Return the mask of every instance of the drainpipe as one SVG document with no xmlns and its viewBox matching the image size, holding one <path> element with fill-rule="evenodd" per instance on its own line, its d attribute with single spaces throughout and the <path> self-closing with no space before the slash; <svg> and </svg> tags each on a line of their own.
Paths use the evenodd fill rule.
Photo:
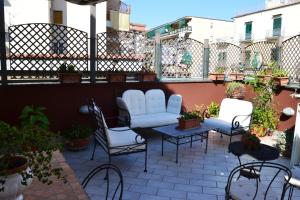
<svg viewBox="0 0 300 200">
<path fill-rule="evenodd" d="M 5 37 L 5 23 L 4 6 L 4 0 L 0 0 L 0 47 L 1 65 L 1 81 L 2 85 L 6 85 L 7 83 L 7 78 L 6 69 L 7 71 L 6 54 Z"/>
<path fill-rule="evenodd" d="M 203 79 L 207 79 L 208 78 L 209 68 L 209 40 L 207 39 L 205 39 L 204 42 L 203 58 Z"/>
<path fill-rule="evenodd" d="M 161 46 L 160 33 L 158 32 L 156 32 L 155 37 L 155 68 L 157 75 L 157 79 L 160 80 L 161 80 L 162 76 L 161 62 L 162 52 Z"/>
<path fill-rule="evenodd" d="M 96 81 L 96 72 L 95 74 L 96 68 L 96 4 L 92 4 L 91 6 L 90 4 L 90 81 L 91 83 L 95 83 Z"/>
</svg>

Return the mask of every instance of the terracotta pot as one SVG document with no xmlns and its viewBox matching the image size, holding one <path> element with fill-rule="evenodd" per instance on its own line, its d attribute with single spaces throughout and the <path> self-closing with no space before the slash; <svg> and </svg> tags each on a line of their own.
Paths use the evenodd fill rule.
<svg viewBox="0 0 300 200">
<path fill-rule="evenodd" d="M 230 73 L 229 75 L 229 79 L 235 81 L 240 81 L 244 80 L 245 75 L 242 73 Z"/>
<path fill-rule="evenodd" d="M 138 80 L 142 82 L 154 82 L 156 79 L 156 74 L 154 73 L 142 73 L 138 74 Z"/>
<path fill-rule="evenodd" d="M 224 81 L 225 79 L 225 74 L 223 73 L 210 73 L 209 75 L 209 79 L 215 81 Z"/>
<path fill-rule="evenodd" d="M 287 77 L 275 77 L 274 79 L 273 77 L 274 83 L 274 84 L 280 86 L 287 85 L 289 81 L 289 78 Z"/>
<path fill-rule="evenodd" d="M 179 119 L 179 124 L 178 128 L 182 130 L 190 129 L 194 128 L 199 127 L 201 126 L 200 122 L 202 122 L 198 119 L 192 119 L 186 120 L 179 118 L 178 121 Z"/>
<path fill-rule="evenodd" d="M 236 88 L 230 96 L 228 96 L 229 98 L 240 99 L 244 99 L 245 97 L 245 88 Z"/>
<path fill-rule="evenodd" d="M 70 150 L 76 151 L 85 149 L 86 148 L 87 148 L 90 142 L 90 137 L 86 138 L 82 138 L 74 139 L 66 141 L 66 147 Z"/>
<path fill-rule="evenodd" d="M 108 73 L 107 76 L 107 80 L 109 83 L 120 82 L 126 82 L 126 73 Z"/>
<path fill-rule="evenodd" d="M 259 82 L 267 84 L 265 83 L 268 83 L 272 78 L 272 76 L 270 75 L 259 75 L 257 76 L 259 80 Z"/>
<path fill-rule="evenodd" d="M 60 82 L 64 84 L 67 83 L 81 83 L 82 78 L 82 74 L 80 73 L 59 73 L 59 78 Z"/>
</svg>

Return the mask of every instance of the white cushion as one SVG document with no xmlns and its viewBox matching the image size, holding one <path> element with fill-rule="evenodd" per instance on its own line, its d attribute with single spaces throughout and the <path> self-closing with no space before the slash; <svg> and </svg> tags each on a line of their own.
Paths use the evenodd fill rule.
<svg viewBox="0 0 300 200">
<path fill-rule="evenodd" d="M 238 115 L 249 115 L 252 113 L 253 107 L 252 103 L 247 101 L 235 99 L 226 98 L 224 99 L 223 99 L 221 103 L 220 110 L 219 114 L 218 119 L 231 123 L 234 117 Z M 237 121 L 239 121 L 241 126 L 245 127 L 250 125 L 251 116 L 243 116 L 237 118 Z"/>
<path fill-rule="evenodd" d="M 145 97 L 144 93 L 140 90 L 128 90 L 124 92 L 122 98 L 126 104 L 128 108 L 129 112 L 131 116 L 140 115 L 146 114 Z"/>
<path fill-rule="evenodd" d="M 256 190 L 256 182 L 252 180 L 239 180 L 235 182 L 233 182 L 231 183 L 230 192 L 229 192 L 233 200 L 234 199 L 253 200 Z M 267 189 L 267 185 L 263 184 L 260 182 L 259 182 L 257 195 L 255 199 L 259 200 L 264 199 L 264 196 Z M 269 200 L 274 200 L 279 199 L 271 188 L 270 188 L 267 194 L 266 199 Z"/>
<path fill-rule="evenodd" d="M 176 114 L 180 114 L 182 102 L 182 97 L 183 96 L 174 94 L 170 96 L 168 101 L 167 108 L 167 112 L 170 113 Z"/>
<path fill-rule="evenodd" d="M 150 89 L 152 90 L 148 90 L 145 94 L 146 102 L 146 113 L 148 114 L 157 113 L 161 113 L 166 112 L 166 108 L 165 95 L 163 91 L 159 89 Z"/>
<path fill-rule="evenodd" d="M 117 128 L 108 129 L 108 138 L 110 149 L 110 153 L 113 153 L 118 152 L 122 150 L 122 148 L 126 149 L 126 151 L 130 151 L 130 150 L 126 148 L 131 145 L 135 145 L 138 143 L 136 142 L 140 143 L 144 142 L 144 139 L 140 137 L 137 137 L 137 142 L 136 141 L 135 139 L 137 135 L 134 131 L 130 130 L 129 127 L 115 127 Z M 145 149 L 145 145 L 143 145 L 136 147 L 135 150 L 138 149 Z M 117 131 L 119 130 L 126 130 L 124 131 Z M 120 147 L 120 146 L 124 146 L 125 147 Z"/>
<path fill-rule="evenodd" d="M 178 119 L 180 116 L 181 115 L 170 113 L 166 113 L 166 112 L 164 113 L 147 114 L 145 115 L 135 116 L 131 118 L 131 128 L 143 127 L 144 128 L 150 127 L 154 127 L 172 124 L 178 123 Z"/>
</svg>

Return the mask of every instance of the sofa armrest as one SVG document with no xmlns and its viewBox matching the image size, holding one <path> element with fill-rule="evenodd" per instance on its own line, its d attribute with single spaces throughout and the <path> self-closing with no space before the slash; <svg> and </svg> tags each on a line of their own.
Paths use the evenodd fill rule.
<svg viewBox="0 0 300 200">
<path fill-rule="evenodd" d="M 232 128 L 230 129 L 234 130 L 241 129 L 250 128 L 251 123 L 252 113 L 248 115 L 236 115 L 233 119 L 231 124 Z M 249 125 L 247 126 L 241 126 L 239 119 L 241 117 L 250 117 Z"/>
<path fill-rule="evenodd" d="M 130 113 L 126 104 L 123 100 L 122 98 L 118 97 L 117 96 L 116 100 L 118 108 L 118 124 L 121 126 L 129 126 L 130 128 L 131 122 L 131 118 Z"/>
<path fill-rule="evenodd" d="M 167 112 L 175 114 L 180 114 L 181 110 L 182 102 L 182 96 L 177 94 L 174 94 L 170 96 L 168 101 L 167 108 Z"/>
</svg>

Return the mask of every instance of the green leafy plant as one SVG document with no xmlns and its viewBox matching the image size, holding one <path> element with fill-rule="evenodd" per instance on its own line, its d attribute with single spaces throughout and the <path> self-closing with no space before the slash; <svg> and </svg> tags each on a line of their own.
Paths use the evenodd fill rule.
<svg viewBox="0 0 300 200">
<path fill-rule="evenodd" d="M 218 103 L 217 105 L 217 103 L 213 101 L 210 103 L 211 104 L 207 106 L 207 109 L 209 116 L 216 117 L 219 115 L 220 107 Z"/>
<path fill-rule="evenodd" d="M 215 70 L 216 73 L 224 73 L 225 71 L 225 67 L 217 67 Z"/>
<path fill-rule="evenodd" d="M 226 93 L 228 98 L 229 97 L 243 97 L 245 94 L 245 88 L 244 84 L 237 82 L 230 82 L 227 86 Z"/>
<path fill-rule="evenodd" d="M 60 65 L 62 66 L 60 66 L 58 71 L 62 73 L 77 73 L 77 71 L 75 69 L 75 65 L 64 63 L 62 64 Z"/>
<path fill-rule="evenodd" d="M 180 118 L 181 119 L 185 120 L 196 119 L 200 120 L 201 122 L 204 121 L 204 116 L 203 116 L 205 109 L 206 108 L 202 105 L 203 106 L 199 106 L 195 105 L 196 109 L 192 111 L 184 112 L 182 114 Z"/>
<path fill-rule="evenodd" d="M 87 138 L 91 136 L 92 132 L 91 128 L 80 125 L 71 125 L 73 126 L 69 129 L 66 129 L 63 133 L 63 137 L 67 140 L 80 139 Z"/>
<path fill-rule="evenodd" d="M 51 176 L 54 176 L 59 179 L 66 181 L 66 177 L 64 176 L 61 168 L 56 168 L 52 166 L 51 161 L 53 152 L 59 149 L 61 146 L 57 139 L 58 134 L 49 130 L 35 120 L 29 120 L 31 115 L 24 115 L 27 117 L 20 117 L 22 126 L 18 127 L 12 126 L 5 122 L 0 121 L 0 155 L 2 155 L 0 159 L 0 176 L 2 177 L 0 181 L 0 188 L 3 192 L 5 189 L 5 180 L 7 176 L 16 173 L 22 174 L 21 184 L 26 185 L 28 180 L 35 177 L 43 183 L 52 184 Z M 31 107 L 34 111 L 37 108 Z M 25 170 L 28 166 L 30 170 Z M 21 168 L 18 170 L 13 170 L 17 168 Z"/>
<path fill-rule="evenodd" d="M 283 69 L 279 68 L 275 68 L 273 71 L 272 75 L 274 78 L 283 77 L 287 77 L 288 75 L 288 73 Z"/>
<path fill-rule="evenodd" d="M 21 122 L 21 126 L 27 126 L 29 125 L 34 126 L 32 125 L 37 126 L 44 129 L 48 129 L 49 127 L 49 121 L 46 115 L 43 113 L 45 109 L 44 107 L 25 106 L 22 111 L 20 117 Z"/>
</svg>

